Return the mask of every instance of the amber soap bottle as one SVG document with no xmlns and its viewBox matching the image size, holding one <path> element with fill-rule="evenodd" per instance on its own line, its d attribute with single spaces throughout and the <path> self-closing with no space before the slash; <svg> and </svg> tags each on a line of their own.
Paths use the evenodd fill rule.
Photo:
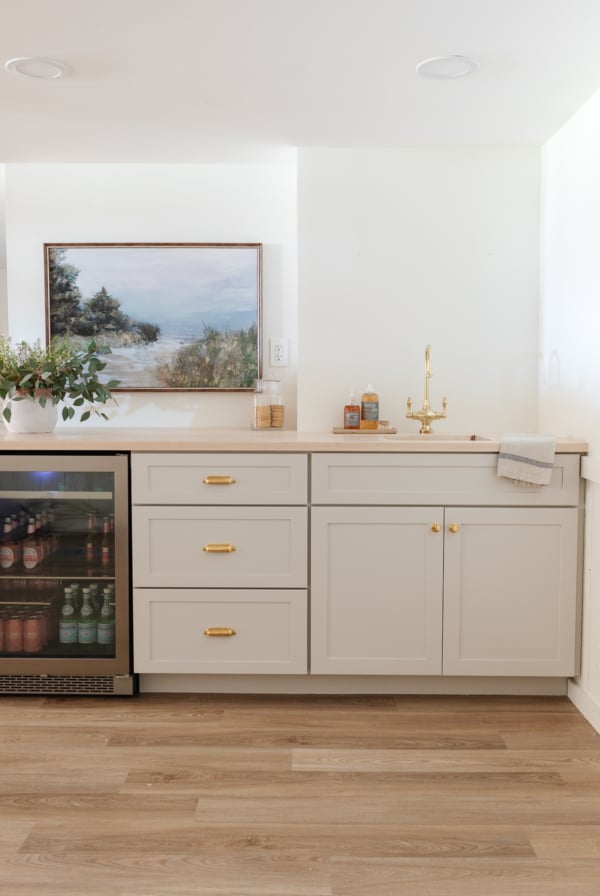
<svg viewBox="0 0 600 896">
<path fill-rule="evenodd" d="M 344 408 L 343 423 L 344 429 L 349 429 L 351 430 L 360 429 L 361 423 L 361 406 L 358 402 L 353 389 L 350 392 L 348 401 Z"/>
<path fill-rule="evenodd" d="M 366 390 L 362 395 L 361 402 L 361 413 L 360 428 L 369 430 L 378 428 L 379 418 L 379 397 L 370 383 Z"/>
</svg>

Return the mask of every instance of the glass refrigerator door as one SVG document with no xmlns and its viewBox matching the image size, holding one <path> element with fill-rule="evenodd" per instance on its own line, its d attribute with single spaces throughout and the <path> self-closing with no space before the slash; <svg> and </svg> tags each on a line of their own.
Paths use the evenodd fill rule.
<svg viewBox="0 0 600 896">
<path fill-rule="evenodd" d="M 61 674 L 126 674 L 130 673 L 129 594 L 128 458 L 124 455 L 1 455 L 0 460 L 0 668 L 4 673 Z"/>
</svg>

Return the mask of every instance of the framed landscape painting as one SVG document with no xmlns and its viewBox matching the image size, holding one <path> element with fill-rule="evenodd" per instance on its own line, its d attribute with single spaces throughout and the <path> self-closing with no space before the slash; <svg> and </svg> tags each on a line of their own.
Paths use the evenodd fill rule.
<svg viewBox="0 0 600 896">
<path fill-rule="evenodd" d="M 249 391 L 261 376 L 262 243 L 225 244 L 221 243 L 125 243 L 104 244 L 44 243 L 46 294 L 46 340 L 58 338 L 74 345 L 86 345 L 92 340 L 111 349 L 102 378 L 121 381 L 115 391 L 208 390 Z"/>
</svg>

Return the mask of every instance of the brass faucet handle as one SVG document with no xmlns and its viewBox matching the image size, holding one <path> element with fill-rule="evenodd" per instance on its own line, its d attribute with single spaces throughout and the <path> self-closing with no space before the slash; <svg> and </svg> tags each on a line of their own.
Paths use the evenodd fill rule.
<svg viewBox="0 0 600 896">
<path fill-rule="evenodd" d="M 407 402 L 407 417 L 410 413 L 412 409 L 412 401 L 411 397 L 408 397 Z"/>
</svg>

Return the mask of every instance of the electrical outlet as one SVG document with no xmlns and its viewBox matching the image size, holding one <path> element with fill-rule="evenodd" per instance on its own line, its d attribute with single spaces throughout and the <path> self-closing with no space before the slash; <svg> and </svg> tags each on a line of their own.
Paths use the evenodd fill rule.
<svg viewBox="0 0 600 896">
<path fill-rule="evenodd" d="M 282 337 L 278 337 L 270 339 L 270 367 L 284 367 L 288 366 L 288 340 Z"/>
</svg>

